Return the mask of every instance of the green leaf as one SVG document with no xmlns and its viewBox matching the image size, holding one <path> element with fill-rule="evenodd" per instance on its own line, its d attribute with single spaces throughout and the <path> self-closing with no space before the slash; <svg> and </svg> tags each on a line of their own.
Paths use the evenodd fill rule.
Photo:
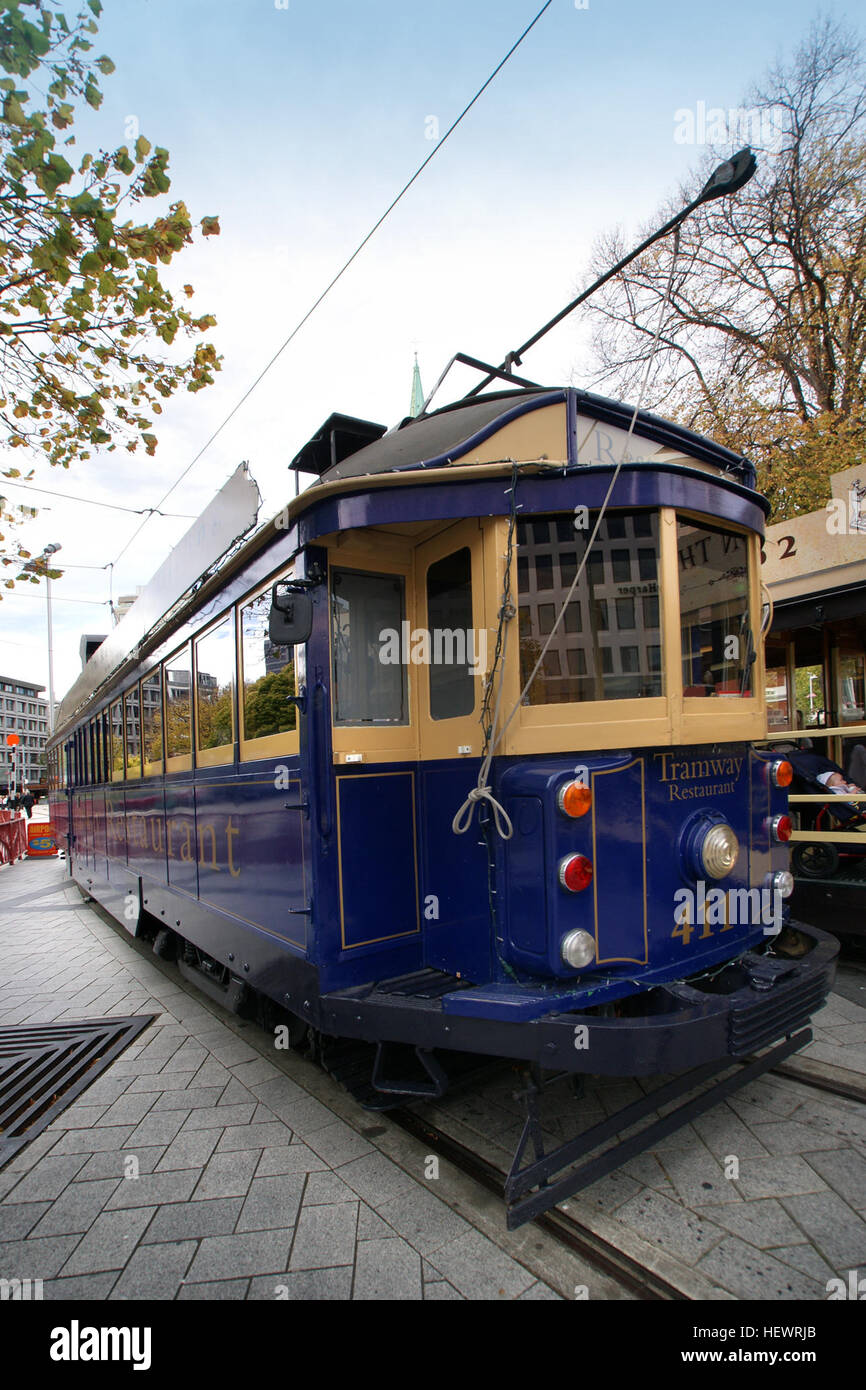
<svg viewBox="0 0 866 1390">
<path fill-rule="evenodd" d="M 42 166 L 37 175 L 37 181 L 42 189 L 51 197 L 59 187 L 71 180 L 74 170 L 62 156 L 55 154 L 51 154 Z"/>
<path fill-rule="evenodd" d="M 136 158 L 139 162 L 143 162 L 151 150 L 151 143 L 141 134 L 136 141 L 135 150 Z"/>
<path fill-rule="evenodd" d="M 84 93 L 85 99 L 90 106 L 95 109 L 99 108 L 102 102 L 102 94 L 99 89 L 93 81 L 89 80 L 85 88 Z"/>
<path fill-rule="evenodd" d="M 3 107 L 3 116 L 6 121 L 13 125 L 22 126 L 26 124 L 28 119 L 17 97 L 14 92 L 10 92 L 4 100 Z"/>
</svg>

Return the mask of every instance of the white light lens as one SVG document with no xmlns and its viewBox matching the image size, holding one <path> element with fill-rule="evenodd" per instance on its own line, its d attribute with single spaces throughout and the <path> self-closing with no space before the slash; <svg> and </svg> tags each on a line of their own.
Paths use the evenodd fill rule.
<svg viewBox="0 0 866 1390">
<path fill-rule="evenodd" d="M 788 871 L 778 871 L 772 875 L 772 888 L 784 899 L 790 897 L 794 889 L 794 879 L 792 874 Z"/>
<path fill-rule="evenodd" d="M 707 875 L 715 879 L 724 878 L 732 872 L 739 854 L 739 842 L 732 828 L 724 824 L 717 824 L 710 827 L 701 845 L 700 854 L 701 863 Z"/>
<path fill-rule="evenodd" d="M 595 958 L 595 942 L 593 936 L 585 930 L 579 929 L 568 933 L 561 942 L 561 952 L 563 961 L 572 968 L 582 968 L 592 963 Z"/>
</svg>

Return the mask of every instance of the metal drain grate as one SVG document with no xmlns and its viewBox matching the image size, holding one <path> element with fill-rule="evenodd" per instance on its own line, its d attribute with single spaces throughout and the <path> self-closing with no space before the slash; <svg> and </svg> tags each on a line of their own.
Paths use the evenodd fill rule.
<svg viewBox="0 0 866 1390">
<path fill-rule="evenodd" d="M 138 1016 L 88 1020 L 37 1027 L 0 1028 L 0 1168 L 43 1130 L 87 1088 L 156 1016 Z"/>
</svg>

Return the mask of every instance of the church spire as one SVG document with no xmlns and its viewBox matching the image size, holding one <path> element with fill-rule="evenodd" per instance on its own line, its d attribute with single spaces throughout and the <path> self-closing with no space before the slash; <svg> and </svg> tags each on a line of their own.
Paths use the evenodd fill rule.
<svg viewBox="0 0 866 1390">
<path fill-rule="evenodd" d="M 417 354 L 416 351 L 415 355 L 412 384 L 411 402 L 409 412 L 411 417 L 416 417 L 421 413 L 424 402 L 424 395 L 421 380 Z"/>
</svg>

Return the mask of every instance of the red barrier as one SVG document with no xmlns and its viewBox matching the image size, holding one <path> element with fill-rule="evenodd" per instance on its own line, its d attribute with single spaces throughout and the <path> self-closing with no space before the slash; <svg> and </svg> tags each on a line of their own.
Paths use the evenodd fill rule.
<svg viewBox="0 0 866 1390">
<path fill-rule="evenodd" d="M 0 865 L 10 864 L 25 856 L 27 852 L 27 828 L 24 818 L 13 818 L 0 824 Z"/>
</svg>

